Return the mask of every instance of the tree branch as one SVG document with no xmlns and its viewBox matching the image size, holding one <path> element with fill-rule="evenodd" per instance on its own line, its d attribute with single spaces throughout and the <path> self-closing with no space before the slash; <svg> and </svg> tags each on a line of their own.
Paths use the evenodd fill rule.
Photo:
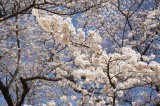
<svg viewBox="0 0 160 106">
<path fill-rule="evenodd" d="M 5 86 L 0 80 L 0 89 L 8 105 L 9 106 L 14 106 L 13 103 L 11 96 L 9 92 L 9 89 L 6 87 Z"/>
<path fill-rule="evenodd" d="M 29 92 L 29 88 L 26 81 L 21 77 L 20 76 L 20 80 L 23 86 L 23 92 L 20 100 L 17 104 L 16 106 L 21 106 L 23 103 L 28 92 Z"/>
<path fill-rule="evenodd" d="M 31 5 L 20 11 L 12 14 L 1 19 L 0 18 L 0 22 L 4 21 L 10 18 L 14 17 L 27 11 L 33 7 L 35 6 L 35 0 L 34 1 Z"/>
<path fill-rule="evenodd" d="M 37 76 L 33 77 L 25 78 L 24 81 L 30 81 L 38 79 L 50 81 L 58 81 L 63 79 L 61 78 L 49 78 L 41 76 Z"/>
</svg>

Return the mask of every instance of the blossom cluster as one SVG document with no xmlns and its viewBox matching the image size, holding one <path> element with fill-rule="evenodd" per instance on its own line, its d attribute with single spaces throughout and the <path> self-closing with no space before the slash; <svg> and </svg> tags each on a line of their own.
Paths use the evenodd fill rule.
<svg viewBox="0 0 160 106">
<path fill-rule="evenodd" d="M 117 93 L 118 97 L 123 97 L 123 92 L 128 89 L 140 85 L 148 83 L 157 83 L 160 79 L 160 64 L 156 62 L 150 60 L 154 59 L 154 55 L 148 56 L 150 57 L 144 56 L 142 58 L 150 62 L 149 63 L 141 61 L 141 57 L 140 53 L 138 53 L 129 46 L 124 47 L 120 48 L 117 52 L 111 54 L 107 54 L 105 50 L 102 47 L 101 42 L 102 44 L 102 39 L 98 31 L 94 31 L 90 30 L 88 32 L 88 37 L 81 28 L 76 31 L 76 30 L 72 23 L 72 19 L 68 17 L 66 18 L 56 15 L 51 16 L 49 15 L 41 16 L 38 14 L 38 10 L 33 9 L 33 15 L 36 16 L 37 21 L 40 26 L 44 30 L 48 33 L 50 33 L 55 37 L 56 41 L 64 45 L 68 45 L 69 50 L 73 53 L 69 55 L 71 55 L 75 58 L 73 64 L 76 68 L 69 72 L 73 76 L 76 83 L 72 87 L 82 93 L 83 97 L 83 102 L 87 102 L 90 98 L 90 105 L 94 100 L 94 94 L 92 98 L 85 95 L 89 95 L 93 93 L 97 90 L 95 89 L 100 89 L 99 85 L 103 85 L 103 87 L 100 91 L 103 95 L 108 97 L 107 100 L 108 103 L 113 102 L 112 97 L 116 96 Z M 85 84 L 91 85 L 93 89 L 92 91 L 83 88 Z M 63 102 L 67 102 L 66 96 L 62 96 L 61 99 Z M 104 98 L 101 98 L 100 105 L 104 105 Z M 77 104 L 82 104 L 80 100 Z M 63 72 L 59 73 L 62 74 Z M 95 85 L 92 84 L 95 83 Z M 118 103 L 118 101 L 115 102 Z"/>
</svg>

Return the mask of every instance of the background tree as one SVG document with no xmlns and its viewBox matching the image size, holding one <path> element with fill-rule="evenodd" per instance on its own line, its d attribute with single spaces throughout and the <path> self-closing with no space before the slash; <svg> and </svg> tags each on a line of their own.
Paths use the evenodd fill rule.
<svg viewBox="0 0 160 106">
<path fill-rule="evenodd" d="M 159 55 L 159 9 L 158 5 L 160 2 L 157 0 L 150 1 L 148 0 L 127 0 L 123 1 L 119 0 L 114 0 L 116 1 L 110 1 L 102 4 L 101 8 L 94 8 L 84 13 L 82 18 L 78 19 L 80 27 L 88 28 L 92 28 L 99 29 L 102 37 L 104 38 L 104 46 L 108 46 L 106 47 L 109 48 L 108 52 L 112 52 L 117 48 L 123 47 L 126 46 L 132 46 L 133 49 L 137 51 L 142 55 L 149 55 L 152 53 L 157 56 Z M 111 48 L 110 43 L 116 44 L 112 47 Z M 107 39 L 107 44 L 106 42 Z"/>
<path fill-rule="evenodd" d="M 40 38 L 40 34 L 45 33 L 42 31 L 34 32 L 33 29 L 38 27 L 34 25 L 36 24 L 37 25 L 34 21 L 33 17 L 31 17 L 30 12 L 33 7 L 37 8 L 51 12 L 50 8 L 52 7 L 52 13 L 59 14 L 67 15 L 68 14 L 74 14 L 78 12 L 82 12 L 87 10 L 93 7 L 89 7 L 83 8 L 79 6 L 77 8 L 79 7 L 79 9 L 73 8 L 74 7 L 70 8 L 66 5 L 72 1 L 50 1 L 44 0 L 46 1 L 36 0 L 29 0 L 31 1 L 25 0 L 18 1 L 16 0 L 2 0 L 1 2 L 0 0 L 1 10 L 1 20 L 0 18 L 1 26 L 1 91 L 4 98 L 8 104 L 9 105 L 22 105 L 22 102 L 23 103 L 27 93 L 28 93 L 31 88 L 24 79 L 24 76 L 35 76 L 30 73 L 30 72 L 33 67 L 33 69 L 35 68 L 36 69 L 31 71 L 34 73 L 37 69 L 37 72 L 39 70 L 43 71 L 43 67 L 49 62 L 55 60 L 53 59 L 54 53 L 55 51 L 51 49 L 52 47 L 59 52 L 60 52 L 67 47 L 63 46 L 59 45 L 61 44 L 53 45 L 55 44 L 53 39 L 44 35 Z M 40 75 L 41 72 L 36 73 L 36 74 L 35 78 L 27 79 L 29 80 L 43 79 L 51 81 L 56 81 L 59 79 L 50 79 L 46 77 L 43 76 L 48 73 L 48 74 L 51 72 L 46 72 L 45 74 Z M 41 50 L 48 52 L 48 57 L 46 54 L 43 58 L 39 58 L 41 57 L 43 53 L 40 53 Z M 37 45 L 33 44 L 35 39 L 34 37 L 39 38 L 39 40 L 36 39 L 36 44 Z M 37 47 L 40 46 L 39 53 L 37 54 Z M 46 62 L 42 64 L 42 59 L 44 62 L 44 58 Z M 37 36 L 32 36 L 35 32 Z M 29 68 L 25 68 L 27 63 Z M 62 12 L 60 8 L 64 8 Z M 36 62 L 37 60 L 38 64 L 36 67 Z M 59 56 L 55 57 L 58 59 Z M 48 69 L 49 67 L 46 68 L 50 71 L 52 71 Z M 52 41 L 53 41 L 51 44 L 49 43 Z M 34 56 L 30 54 L 32 54 L 33 52 Z M 46 50 L 42 49 L 46 48 Z M 37 55 L 41 54 L 41 56 Z M 36 94 L 35 99 L 37 96 Z M 39 66 L 40 64 L 41 68 Z M 53 71 L 53 66 L 52 69 Z"/>
</svg>

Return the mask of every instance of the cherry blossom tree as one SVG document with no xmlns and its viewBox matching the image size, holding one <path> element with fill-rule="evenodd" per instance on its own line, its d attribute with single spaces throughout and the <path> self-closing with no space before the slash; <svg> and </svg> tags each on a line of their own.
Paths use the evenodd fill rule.
<svg viewBox="0 0 160 106">
<path fill-rule="evenodd" d="M 50 106 L 61 105 L 76 105 L 80 106 L 84 105 L 99 106 L 111 105 L 115 106 L 129 104 L 134 106 L 141 105 L 146 105 L 150 106 L 154 105 L 158 105 L 160 97 L 159 91 L 160 79 L 160 65 L 157 58 L 159 54 L 155 54 L 159 49 L 159 30 L 160 8 L 157 0 L 154 1 L 155 5 L 151 6 L 152 10 L 148 9 L 150 1 L 133 0 L 133 1 L 128 0 L 124 1 L 116 0 L 109 1 L 95 0 L 69 1 L 65 0 L 55 1 L 38 1 L 34 0 L 34 5 L 29 9 L 23 10 L 17 10 L 17 14 L 5 15 L 1 20 L 1 27 L 0 54 L 1 52 L 0 61 L 0 88 L 2 97 L 9 106 L 34 105 L 46 105 Z M 72 17 L 67 16 L 70 15 L 85 12 L 79 16 L 82 18 L 78 20 L 79 28 L 76 29 L 72 22 Z M 32 15 L 24 13 L 29 12 L 32 7 Z M 138 97 L 136 94 L 138 91 Z"/>
<path fill-rule="evenodd" d="M 79 27 L 83 27 L 85 31 L 85 29 L 98 29 L 100 35 L 103 39 L 104 40 L 102 46 L 108 50 L 105 50 L 109 53 L 113 53 L 119 51 L 119 48 L 126 47 L 130 47 L 140 54 L 140 60 L 144 62 L 144 61 L 148 63 L 151 62 L 150 59 L 157 61 L 159 61 L 159 37 L 159 30 L 160 26 L 159 25 L 159 5 L 158 5 L 160 2 L 156 0 L 155 1 L 143 0 L 124 0 L 126 1 L 118 0 L 111 1 L 113 0 L 110 1 L 105 3 L 102 3 L 101 8 L 97 7 L 92 9 L 91 10 L 84 13 L 81 18 L 78 19 L 79 25 Z M 154 89 L 158 89 L 159 84 L 157 84 L 155 88 L 150 92 L 150 96 L 154 90 Z M 133 100 L 133 99 L 128 100 L 128 99 L 124 100 L 130 104 L 131 104 L 130 100 Z"/>
<path fill-rule="evenodd" d="M 143 56 L 144 54 L 144 61 L 145 59 L 145 55 L 149 55 L 153 54 L 157 56 L 158 56 L 159 52 L 159 43 L 157 43 L 159 40 L 159 28 L 160 30 L 159 21 L 159 4 L 160 2 L 157 0 L 149 1 L 151 0 L 124 0 L 126 1 L 118 0 L 111 1 L 113 0 L 110 1 L 102 4 L 101 8 L 94 8 L 89 11 L 85 12 L 82 17 L 78 19 L 80 26 L 79 24 L 80 27 L 89 28 L 94 28 L 99 30 L 100 31 L 100 35 L 102 36 L 104 40 L 107 40 L 107 44 L 105 41 L 105 47 L 109 48 L 108 52 L 112 52 L 116 50 L 115 48 L 120 48 L 128 45 L 138 52 Z M 111 48 L 110 43 L 113 43 L 113 41 L 115 45 Z"/>
<path fill-rule="evenodd" d="M 1 66 L 1 74 L 0 89 L 2 94 L 2 98 L 6 99 L 7 104 L 11 106 L 16 105 L 22 105 L 28 92 L 36 93 L 36 89 L 30 90 L 36 86 L 32 83 L 28 85 L 27 83 L 37 79 L 41 79 L 49 81 L 58 81 L 63 78 L 49 78 L 45 76 L 50 75 L 52 71 L 58 67 L 64 67 L 59 59 L 63 57 L 61 51 L 67 47 L 55 42 L 54 37 L 48 36 L 44 32 L 40 30 L 36 23 L 34 19 L 30 14 L 33 7 L 42 10 L 48 11 L 51 13 L 62 15 L 72 15 L 77 13 L 86 11 L 98 4 L 92 5 L 83 4 L 83 2 L 76 1 L 69 1 L 63 0 L 59 1 L 41 0 L 2 0 L 0 3 L 0 11 L 1 33 L 1 52 L 0 56 Z M 41 96 L 36 95 L 35 98 L 32 94 L 32 97 L 28 96 L 27 101 L 34 103 L 32 100 Z M 43 74 L 44 69 L 49 71 Z M 60 53 L 62 55 L 55 55 Z M 53 58 L 55 56 L 57 61 Z M 42 70 L 42 75 L 41 73 L 39 70 Z M 78 5 L 74 6 L 78 2 Z M 67 75 L 65 79 L 68 79 Z M 25 77 L 27 79 L 24 79 L 24 75 Z M 31 69 L 33 69 L 32 71 L 31 73 Z M 51 9 L 48 8 L 53 8 Z M 54 64 L 55 61 L 55 66 Z"/>
<path fill-rule="evenodd" d="M 92 0 L 90 4 L 86 3 L 86 0 L 54 0 L 1 0 L 0 3 L 0 22 L 1 22 L 16 16 L 20 14 L 30 14 L 33 7 L 38 9 L 47 11 L 51 13 L 62 15 L 73 15 L 77 13 L 81 13 L 90 10 L 90 9 L 99 5 L 103 2 L 106 2 L 106 0 L 93 1 Z"/>
<path fill-rule="evenodd" d="M 117 52 L 111 54 L 107 54 L 103 49 L 101 45 L 103 39 L 99 35 L 97 30 L 94 31 L 90 30 L 88 32 L 88 36 L 86 36 L 83 30 L 78 28 L 77 33 L 71 23 L 71 19 L 67 18 L 63 20 L 59 17 L 55 15 L 53 16 L 46 16 L 47 18 L 39 16 L 37 10 L 33 10 L 33 13 L 36 17 L 39 24 L 45 31 L 49 33 L 53 33 L 55 37 L 58 41 L 64 45 L 68 45 L 68 48 L 73 52 L 74 62 L 73 64 L 75 68 L 74 70 L 69 70 L 73 77 L 72 81 L 76 84 L 74 85 L 72 84 L 73 89 L 77 92 L 82 93 L 82 98 L 76 102 L 80 105 L 86 104 L 90 104 L 94 105 L 98 100 L 97 105 L 111 104 L 115 105 L 124 101 L 119 99 L 122 99 L 127 90 L 132 89 L 143 86 L 149 87 L 155 85 L 157 86 L 159 83 L 159 63 L 152 61 L 155 56 L 149 56 L 147 62 L 141 60 L 142 56 L 140 53 L 136 52 L 129 46 L 125 47 L 121 47 Z M 158 102 L 159 98 L 155 97 L 156 98 L 145 98 L 149 94 L 142 93 L 146 101 L 144 104 L 148 103 L 153 104 Z M 133 105 L 143 105 L 143 101 L 139 100 L 135 102 L 127 100 Z M 63 102 L 66 102 L 68 98 L 66 96 L 62 98 Z M 63 26 L 59 28 L 58 26 Z M 59 19 L 60 21 L 56 20 Z"/>
</svg>

